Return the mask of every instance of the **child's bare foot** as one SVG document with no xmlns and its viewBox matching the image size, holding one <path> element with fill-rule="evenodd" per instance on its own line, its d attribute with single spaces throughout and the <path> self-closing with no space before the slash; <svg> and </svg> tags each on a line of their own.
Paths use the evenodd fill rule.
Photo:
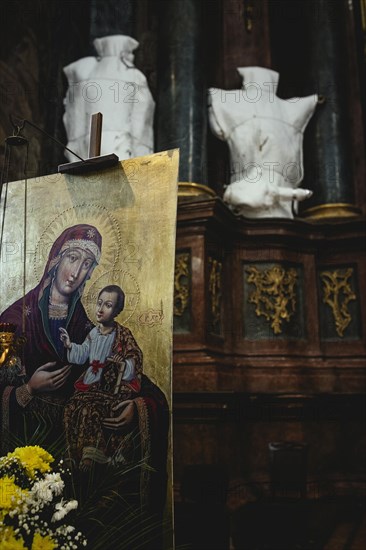
<svg viewBox="0 0 366 550">
<path fill-rule="evenodd" d="M 92 466 L 92 460 L 88 458 L 84 458 L 80 461 L 79 468 L 80 470 L 84 472 L 86 472 L 90 470 Z"/>
</svg>

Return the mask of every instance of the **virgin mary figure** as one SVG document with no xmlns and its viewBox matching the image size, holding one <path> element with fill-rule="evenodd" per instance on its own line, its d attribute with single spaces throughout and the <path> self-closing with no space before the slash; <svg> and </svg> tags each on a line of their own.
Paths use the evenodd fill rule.
<svg viewBox="0 0 366 550">
<path fill-rule="evenodd" d="M 101 258 L 102 237 L 95 226 L 84 224 L 78 224 L 64 230 L 51 247 L 43 275 L 38 285 L 7 308 L 0 316 L 0 323 L 8 323 L 16 327 L 16 336 L 24 332 L 26 340 L 22 350 L 22 370 L 17 378 L 9 383 L 4 377 L 0 386 L 2 406 L 1 424 L 4 437 L 9 433 L 21 436 L 23 421 L 23 413 L 34 411 L 52 418 L 56 425 L 62 418 L 63 403 L 72 390 L 72 381 L 68 379 L 72 369 L 67 363 L 64 349 L 59 337 L 59 327 L 66 328 L 76 343 L 81 343 L 92 326 L 88 318 L 81 300 L 85 285 Z M 80 374 L 76 368 L 72 368 L 74 379 Z"/>
</svg>

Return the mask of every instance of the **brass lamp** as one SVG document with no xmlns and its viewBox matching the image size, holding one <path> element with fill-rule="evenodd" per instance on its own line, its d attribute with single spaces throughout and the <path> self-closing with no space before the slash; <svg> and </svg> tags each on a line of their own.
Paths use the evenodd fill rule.
<svg viewBox="0 0 366 550">
<path fill-rule="evenodd" d="M 15 335 L 16 327 L 14 324 L 6 323 L 0 323 L 0 367 L 7 365 L 11 366 L 16 360 L 15 356 L 13 356 L 13 351 L 15 351 Z"/>
</svg>

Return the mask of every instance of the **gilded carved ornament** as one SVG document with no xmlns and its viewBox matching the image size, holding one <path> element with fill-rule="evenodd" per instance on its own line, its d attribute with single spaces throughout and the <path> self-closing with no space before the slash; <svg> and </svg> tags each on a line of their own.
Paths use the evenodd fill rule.
<svg viewBox="0 0 366 550">
<path fill-rule="evenodd" d="M 189 253 L 182 253 L 176 255 L 175 267 L 174 286 L 174 316 L 182 316 L 188 304 L 189 298 Z"/>
<path fill-rule="evenodd" d="M 337 269 L 332 271 L 324 271 L 319 274 L 323 283 L 323 302 L 331 307 L 333 314 L 337 334 L 342 338 L 345 330 L 351 321 L 352 319 L 347 307 L 349 302 L 352 300 L 356 300 L 356 295 L 353 291 L 349 279 L 353 273 L 353 268 L 348 268 L 345 270 L 341 270 Z"/>
<path fill-rule="evenodd" d="M 275 334 L 280 334 L 282 331 L 282 322 L 285 321 L 289 322 L 296 309 L 296 305 L 295 286 L 297 282 L 297 274 L 294 268 L 286 269 L 279 265 L 275 265 L 269 269 L 261 270 L 254 266 L 246 267 L 247 277 L 247 282 L 255 285 L 256 289 L 249 294 L 248 302 L 256 305 L 255 311 L 257 316 L 264 316 L 266 320 L 271 322 L 271 326 Z"/>
</svg>

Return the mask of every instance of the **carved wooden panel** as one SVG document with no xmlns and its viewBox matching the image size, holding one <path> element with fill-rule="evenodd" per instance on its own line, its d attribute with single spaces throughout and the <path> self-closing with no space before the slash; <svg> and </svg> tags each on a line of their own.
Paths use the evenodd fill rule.
<svg viewBox="0 0 366 550">
<path fill-rule="evenodd" d="M 175 263 L 174 286 L 174 315 L 173 319 L 174 323 L 174 333 L 187 333 L 191 332 L 191 256 L 190 251 L 183 251 L 181 250 L 176 253 Z"/>
<path fill-rule="evenodd" d="M 243 316 L 245 320 L 244 329 L 244 337 L 255 340 L 279 338 L 283 339 L 294 338 L 305 338 L 305 321 L 303 305 L 303 276 L 301 266 L 282 263 L 273 263 L 263 262 L 261 263 L 244 263 L 243 269 L 244 291 Z"/>
<path fill-rule="evenodd" d="M 333 265 L 331 266 L 323 266 L 318 269 L 318 281 L 320 298 L 319 301 L 319 310 L 321 338 L 327 340 L 338 340 L 359 339 L 361 334 L 360 318 L 359 311 L 359 296 L 357 280 L 357 266 Z"/>
</svg>

